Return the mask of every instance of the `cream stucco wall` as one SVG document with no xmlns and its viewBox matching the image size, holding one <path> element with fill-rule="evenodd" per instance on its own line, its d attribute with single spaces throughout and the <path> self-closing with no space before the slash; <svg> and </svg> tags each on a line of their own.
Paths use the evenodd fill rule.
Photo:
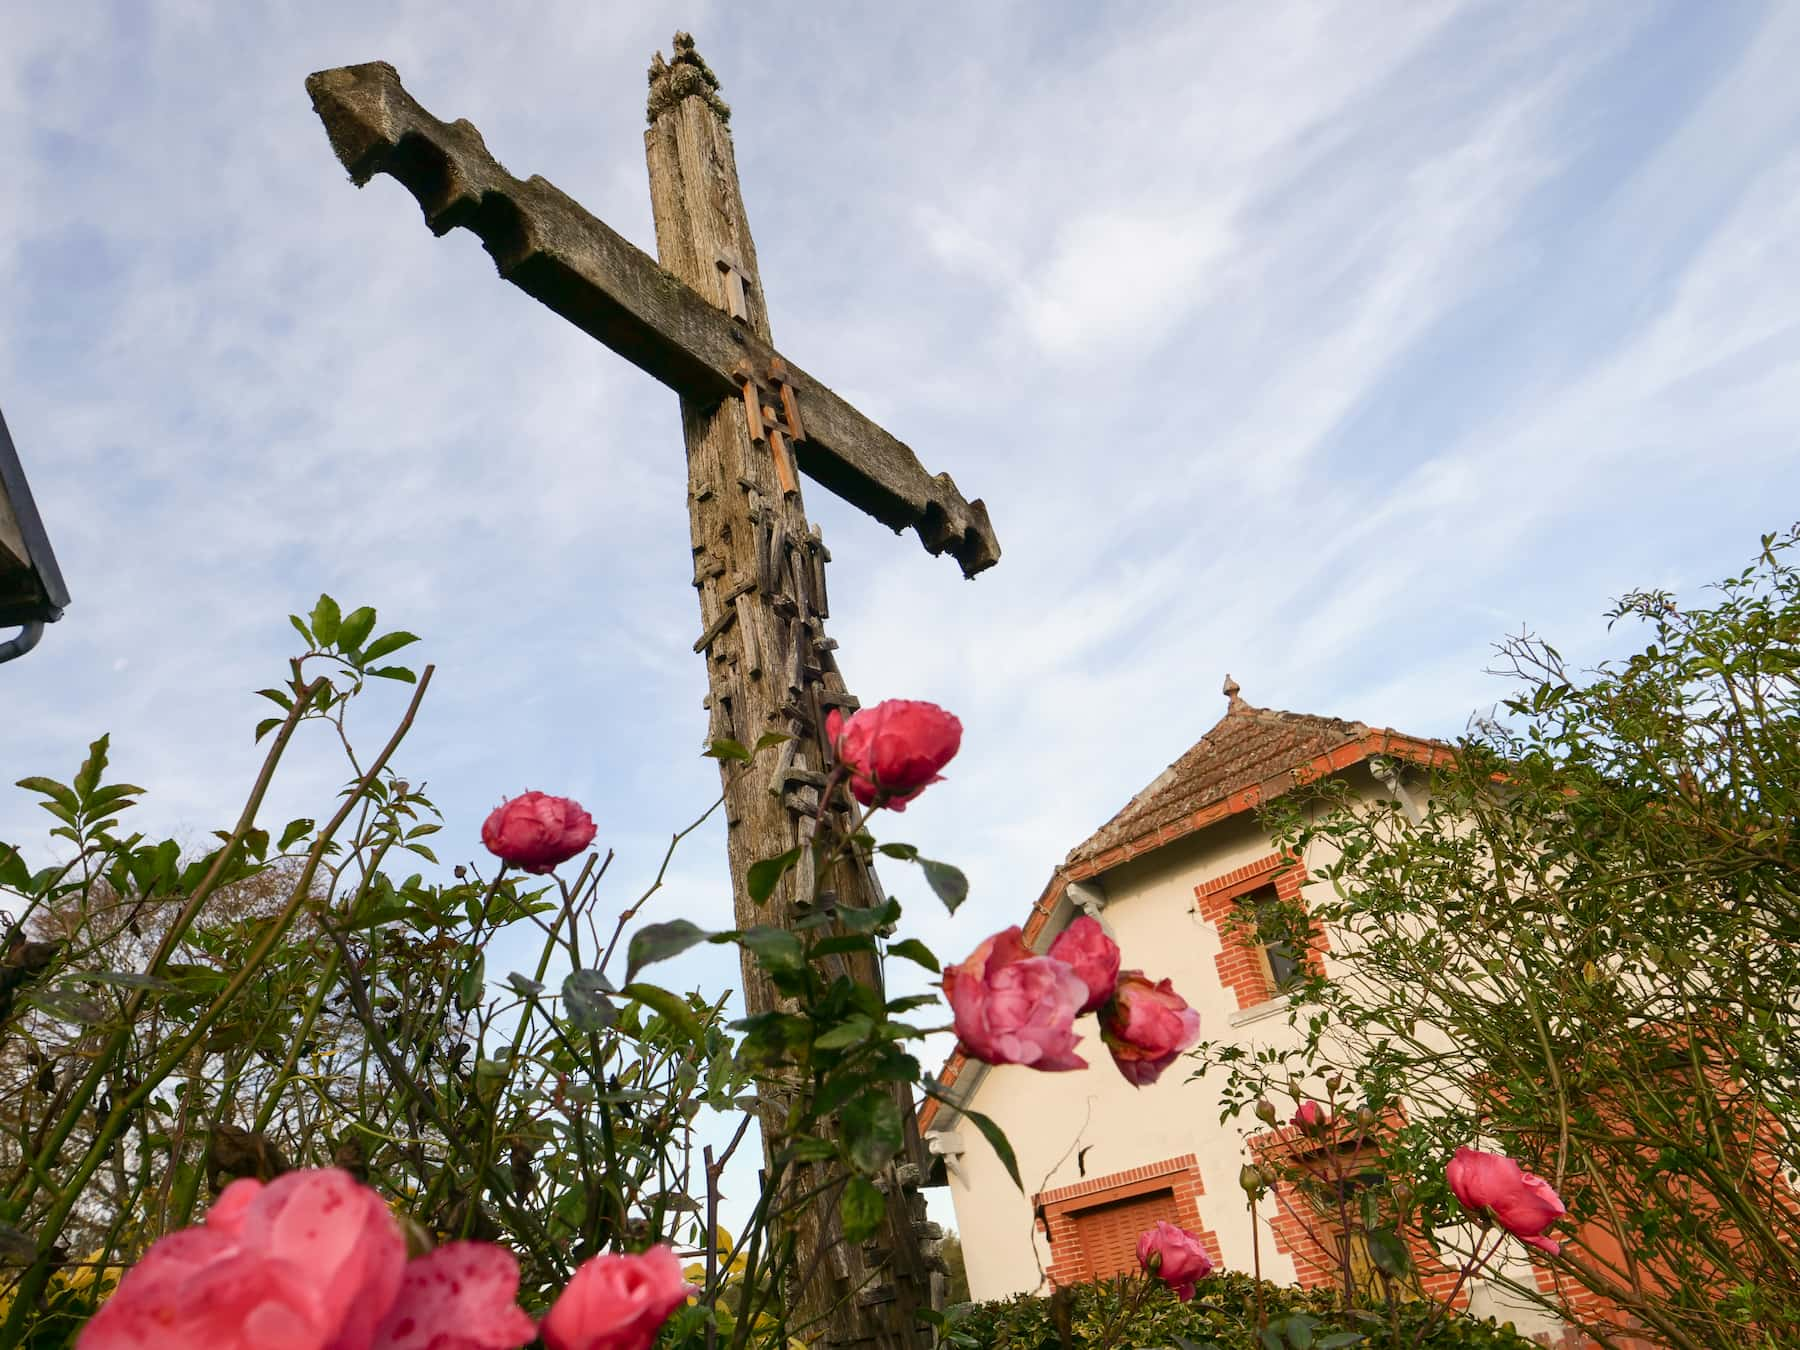
<svg viewBox="0 0 1800 1350">
<path fill-rule="evenodd" d="M 1196 1157 L 1204 1190 L 1199 1202 L 1202 1226 L 1217 1233 L 1227 1266 L 1250 1269 L 1252 1229 L 1236 1176 L 1244 1160 L 1243 1136 L 1264 1128 L 1251 1115 L 1221 1123 L 1219 1099 L 1204 1080 L 1188 1082 L 1189 1063 L 1180 1060 L 1155 1085 L 1136 1089 L 1119 1075 L 1090 1016 L 1078 1023 L 1088 1070 L 1051 1075 L 1011 1065 L 986 1069 L 968 1104 L 998 1121 L 1014 1148 L 1028 1192 L 1034 1193 L 1191 1153 Z M 1287 1026 L 1285 999 L 1240 1012 L 1234 992 L 1222 984 L 1215 958 L 1221 950 L 1220 934 L 1197 911 L 1195 886 L 1268 856 L 1273 850 L 1265 833 L 1248 817 L 1240 816 L 1121 865 L 1100 878 L 1107 899 L 1100 920 L 1121 948 L 1125 968 L 1139 968 L 1152 978 L 1167 978 L 1200 1014 L 1203 1038 L 1290 1045 L 1298 1034 Z M 974 1299 L 985 1300 L 1040 1289 L 1051 1256 L 1027 1195 L 1019 1195 L 997 1157 L 973 1127 L 944 1113 L 932 1128 L 952 1131 L 964 1150 L 951 1164 L 949 1180 Z M 1265 1225 L 1261 1256 L 1266 1277 L 1287 1283 L 1296 1279 L 1292 1261 L 1273 1247 Z"/>
</svg>

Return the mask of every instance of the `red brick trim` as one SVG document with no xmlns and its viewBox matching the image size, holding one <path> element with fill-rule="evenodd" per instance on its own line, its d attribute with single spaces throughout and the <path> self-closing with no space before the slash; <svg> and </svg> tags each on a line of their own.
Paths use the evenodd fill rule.
<svg viewBox="0 0 1800 1350">
<path fill-rule="evenodd" d="M 1307 876 L 1305 867 L 1291 855 L 1277 852 L 1194 887 L 1199 914 L 1220 934 L 1221 949 L 1215 959 L 1223 986 L 1234 991 L 1240 1011 L 1262 1004 L 1276 995 L 1264 952 L 1246 936 L 1232 919 L 1237 898 L 1272 884 L 1279 900 L 1299 901 Z M 1305 962 L 1310 969 L 1323 976 L 1323 953 L 1330 949 L 1322 926 L 1314 924 Z"/>
<path fill-rule="evenodd" d="M 1271 1186 L 1276 1210 L 1268 1221 L 1277 1249 L 1293 1258 L 1298 1282 L 1305 1289 L 1337 1286 L 1341 1278 L 1339 1263 L 1320 1239 L 1336 1241 L 1336 1224 L 1331 1215 L 1320 1214 L 1291 1178 L 1283 1176 Z M 1329 1132 L 1325 1139 L 1306 1135 L 1289 1123 L 1250 1137 L 1246 1142 L 1254 1160 L 1289 1167 L 1305 1167 L 1309 1159 L 1323 1159 L 1328 1149 L 1355 1145 L 1358 1155 L 1379 1160 L 1382 1143 L 1378 1133 L 1358 1131 L 1354 1126 Z M 1420 1233 L 1403 1234 L 1425 1297 L 1441 1302 L 1458 1283 L 1458 1269 L 1443 1262 Z M 1396 1130 L 1407 1122 L 1403 1105 L 1384 1109 L 1372 1131 Z M 1465 1309 L 1471 1292 L 1466 1284 L 1458 1291 L 1454 1307 Z"/>
<path fill-rule="evenodd" d="M 1195 1155 L 1187 1154 L 1047 1190 L 1032 1197 L 1039 1230 L 1044 1232 L 1051 1248 L 1052 1259 L 1047 1274 L 1056 1287 L 1096 1278 L 1080 1240 L 1076 1217 L 1084 1211 L 1142 1195 L 1171 1192 L 1179 1225 L 1197 1236 L 1216 1266 L 1223 1264 L 1222 1252 L 1216 1233 L 1203 1227 L 1197 1200 L 1205 1191 Z"/>
</svg>

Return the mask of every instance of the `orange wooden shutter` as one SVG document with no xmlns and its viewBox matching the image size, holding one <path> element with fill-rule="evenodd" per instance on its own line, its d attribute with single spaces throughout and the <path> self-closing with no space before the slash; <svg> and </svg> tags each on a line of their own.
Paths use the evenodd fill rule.
<svg viewBox="0 0 1800 1350">
<path fill-rule="evenodd" d="M 1083 1253 L 1085 1269 L 1089 1278 L 1103 1278 L 1137 1271 L 1136 1247 L 1139 1236 L 1158 1221 L 1179 1222 L 1173 1190 L 1161 1190 L 1079 1210 L 1074 1215 L 1077 1238 Z"/>
</svg>

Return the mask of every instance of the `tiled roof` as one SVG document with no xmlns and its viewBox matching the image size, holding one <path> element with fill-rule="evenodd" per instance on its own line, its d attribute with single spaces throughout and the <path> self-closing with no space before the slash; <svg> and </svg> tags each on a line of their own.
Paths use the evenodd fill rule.
<svg viewBox="0 0 1800 1350">
<path fill-rule="evenodd" d="M 1192 747 L 1089 838 L 1069 853 L 1067 863 L 1078 863 L 1183 820 L 1240 788 L 1261 784 L 1348 743 L 1360 741 L 1371 733 L 1369 727 L 1360 722 L 1254 707 L 1233 694 L 1227 714 Z"/>
</svg>

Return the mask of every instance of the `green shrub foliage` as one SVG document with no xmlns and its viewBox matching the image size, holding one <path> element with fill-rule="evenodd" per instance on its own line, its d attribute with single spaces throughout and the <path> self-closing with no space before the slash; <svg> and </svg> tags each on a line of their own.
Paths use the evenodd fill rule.
<svg viewBox="0 0 1800 1350">
<path fill-rule="evenodd" d="M 1303 1291 L 1264 1283 L 1260 1295 L 1267 1326 L 1258 1329 L 1256 1280 L 1239 1273 L 1218 1273 L 1201 1282 L 1194 1300 L 1184 1304 L 1165 1288 L 1136 1277 L 1073 1286 L 1050 1297 L 1022 1296 L 953 1312 L 947 1343 L 969 1350 L 1136 1350 L 1152 1347 L 1191 1350 L 1337 1350 L 1357 1345 L 1384 1346 L 1398 1329 L 1401 1344 L 1439 1350 L 1467 1347 L 1479 1350 L 1526 1350 L 1534 1344 L 1505 1326 L 1461 1316 L 1434 1319 L 1435 1305 L 1423 1301 L 1400 1304 L 1390 1310 L 1339 1311 L 1332 1291 Z"/>
</svg>

